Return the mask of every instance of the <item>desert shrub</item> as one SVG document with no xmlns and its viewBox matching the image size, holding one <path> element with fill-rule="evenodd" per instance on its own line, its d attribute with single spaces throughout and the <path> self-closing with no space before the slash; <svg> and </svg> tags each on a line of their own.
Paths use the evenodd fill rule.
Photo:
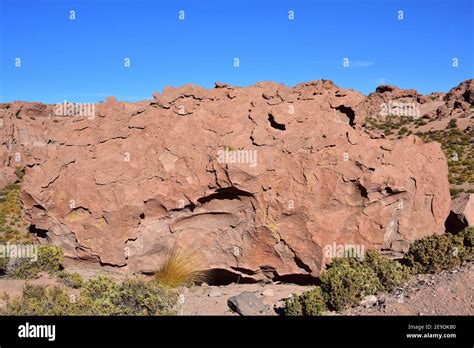
<svg viewBox="0 0 474 348">
<path fill-rule="evenodd" d="M 41 286 L 25 285 L 22 296 L 12 299 L 7 298 L 7 302 L 2 314 L 9 315 L 164 315 L 173 314 L 177 298 L 177 293 L 165 289 L 154 281 L 144 281 L 140 279 L 131 279 L 116 283 L 106 277 L 99 277 L 85 282 L 83 290 L 78 298 L 63 288 L 57 286 L 46 288 Z"/>
<path fill-rule="evenodd" d="M 172 309 L 177 300 L 177 296 L 176 292 L 166 289 L 159 284 L 153 281 L 146 282 L 138 279 L 128 279 L 120 283 L 116 283 L 106 277 L 99 277 L 85 282 L 80 296 L 90 303 L 89 306 L 94 315 L 155 315 L 172 314 Z"/>
<path fill-rule="evenodd" d="M 199 268 L 200 262 L 196 254 L 192 252 L 177 248 L 173 248 L 170 252 L 164 263 L 159 271 L 155 273 L 155 279 L 162 285 L 170 287 L 177 287 L 183 285 L 192 285 L 197 282 L 204 281 L 205 275 Z"/>
<path fill-rule="evenodd" d="M 27 279 L 37 278 L 40 272 L 44 272 L 53 273 L 60 270 L 63 259 L 63 251 L 60 247 L 52 245 L 42 245 L 38 247 L 37 261 L 32 261 L 31 259 L 23 258 L 22 259 L 18 258 L 9 263 L 7 275 L 14 278 Z"/>
<path fill-rule="evenodd" d="M 400 135 L 404 134 L 408 132 L 408 128 L 406 127 L 402 127 L 401 129 L 400 127 L 399 133 Z"/>
<path fill-rule="evenodd" d="M 457 120 L 454 118 L 450 120 L 448 124 L 447 128 L 457 128 Z"/>
<path fill-rule="evenodd" d="M 374 294 L 380 291 L 390 291 L 403 284 L 409 279 L 410 273 L 408 268 L 397 261 L 383 257 L 377 251 L 371 250 L 366 252 L 363 258 L 351 257 L 336 258 L 327 266 L 327 270 L 320 276 L 321 286 L 309 291 L 305 292 L 299 297 L 294 296 L 286 301 L 285 306 L 285 315 L 316 315 L 321 313 L 327 308 L 339 311 L 346 309 L 348 307 L 358 305 L 365 296 Z"/>
<path fill-rule="evenodd" d="M 25 169 L 19 166 L 15 167 L 15 174 L 20 181 L 22 180 L 25 174 Z"/>
<path fill-rule="evenodd" d="M 129 279 L 119 284 L 116 288 L 116 294 L 112 297 L 115 310 L 115 315 L 144 315 L 171 314 L 171 310 L 170 310 L 177 300 L 176 293 L 172 293 L 165 289 L 160 285 L 153 281 L 145 282 L 134 279 Z"/>
<path fill-rule="evenodd" d="M 462 239 L 463 237 L 463 243 L 472 258 L 473 247 L 474 241 L 474 227 L 468 227 L 464 229 L 458 234 Z"/>
<path fill-rule="evenodd" d="M 319 286 L 311 290 L 303 292 L 300 297 L 293 293 L 291 298 L 285 300 L 285 315 L 290 316 L 299 316 L 303 315 L 308 316 L 312 316 L 319 315 L 326 310 L 326 305 L 327 299 L 325 294 Z"/>
<path fill-rule="evenodd" d="M 44 246 L 39 246 L 38 251 L 38 258 L 37 262 L 40 269 L 43 271 L 50 273 L 54 272 L 59 271 L 61 267 L 61 263 L 63 262 L 64 254 L 62 248 L 54 245 L 42 245 Z"/>
<path fill-rule="evenodd" d="M 461 234 L 455 235 L 448 233 L 441 235 L 432 235 L 416 241 L 411 245 L 406 255 L 406 259 L 413 273 L 433 273 L 452 268 L 458 266 L 465 260 L 469 258 L 470 250 L 465 244 L 472 236 L 472 232 L 467 232 L 463 231 Z"/>
<path fill-rule="evenodd" d="M 58 273 L 58 277 L 62 283 L 69 287 L 74 288 L 76 289 L 81 287 L 83 283 L 83 280 L 79 273 L 73 272 L 75 273 L 71 273 L 64 271 L 62 271 Z"/>
<path fill-rule="evenodd" d="M 453 198 L 459 195 L 459 193 L 464 192 L 464 189 L 450 188 L 450 194 Z M 450 181 L 450 183 L 454 184 L 456 180 L 454 179 L 448 181 Z"/>
<path fill-rule="evenodd" d="M 357 305 L 365 296 L 376 293 L 382 286 L 374 270 L 365 266 L 361 260 L 356 258 L 336 258 L 331 263 L 326 270 L 321 276 L 321 287 L 328 297 L 328 307 L 339 311 L 351 306 Z"/>
<path fill-rule="evenodd" d="M 23 289 L 22 296 L 11 300 L 7 298 L 6 306 L 2 314 L 9 315 L 75 315 L 74 309 L 74 305 L 71 300 L 69 294 L 62 288 L 55 286 L 50 288 L 46 288 L 42 286 L 32 285 L 26 284 Z"/>
<path fill-rule="evenodd" d="M 403 284 L 409 279 L 410 273 L 409 269 L 401 263 L 391 259 L 381 256 L 378 252 L 371 250 L 367 251 L 365 257 L 363 261 L 363 265 L 373 270 L 379 280 L 382 290 L 386 291 L 390 291 L 394 289 L 394 288 Z"/>
<path fill-rule="evenodd" d="M 297 294 L 293 293 L 290 298 L 286 299 L 285 301 L 284 314 L 287 316 L 302 316 L 303 314 L 303 309 L 302 304 Z"/>
</svg>

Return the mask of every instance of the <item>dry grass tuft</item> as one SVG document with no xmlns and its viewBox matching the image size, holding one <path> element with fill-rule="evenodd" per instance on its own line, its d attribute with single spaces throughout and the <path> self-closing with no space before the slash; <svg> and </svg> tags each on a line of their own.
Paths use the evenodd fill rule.
<svg viewBox="0 0 474 348">
<path fill-rule="evenodd" d="M 201 270 L 202 262 L 195 252 L 176 247 L 173 247 L 170 251 L 164 263 L 159 271 L 155 273 L 155 279 L 161 284 L 168 287 L 189 286 L 204 281 L 206 277 L 205 271 Z"/>
</svg>

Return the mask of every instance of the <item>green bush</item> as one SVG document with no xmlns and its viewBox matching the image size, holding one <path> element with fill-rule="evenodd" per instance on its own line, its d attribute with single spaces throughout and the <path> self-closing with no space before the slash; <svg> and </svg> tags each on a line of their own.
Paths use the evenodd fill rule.
<svg viewBox="0 0 474 348">
<path fill-rule="evenodd" d="M 129 279 L 119 284 L 117 288 L 117 295 L 113 297 L 113 302 L 116 307 L 115 315 L 141 315 L 172 314 L 170 308 L 176 303 L 177 297 L 175 292 L 170 292 L 156 282 L 153 281 L 145 282 L 134 279 Z M 166 297 L 162 295 L 166 293 Z"/>
<path fill-rule="evenodd" d="M 408 128 L 406 127 L 401 127 L 399 131 L 400 136 L 401 135 L 404 134 L 408 132 Z"/>
<path fill-rule="evenodd" d="M 321 313 L 327 308 L 338 311 L 344 310 L 349 307 L 358 305 L 365 296 L 374 294 L 380 291 L 390 291 L 403 284 L 409 279 L 410 273 L 408 268 L 397 261 L 383 257 L 377 251 L 371 250 L 365 253 L 364 258 L 348 257 L 336 258 L 327 266 L 327 270 L 321 275 L 321 286 L 309 291 L 305 292 L 299 297 L 294 296 L 290 299 L 286 300 L 285 307 L 285 315 L 316 315 Z"/>
<path fill-rule="evenodd" d="M 38 245 L 37 261 L 33 261 L 25 258 L 21 259 L 16 259 L 8 268 L 7 275 L 14 278 L 29 279 L 37 278 L 40 272 L 54 273 L 60 270 L 63 259 L 63 251 L 60 247 L 52 245 Z"/>
<path fill-rule="evenodd" d="M 408 280 L 410 276 L 409 268 L 396 261 L 382 256 L 377 252 L 373 250 L 369 250 L 371 251 L 367 251 L 364 259 L 363 264 L 374 271 L 378 278 L 381 286 L 381 289 L 385 291 L 390 291 L 394 289 L 394 288 L 403 284 Z"/>
<path fill-rule="evenodd" d="M 287 316 L 302 316 L 303 314 L 303 309 L 302 304 L 297 294 L 293 293 L 291 297 L 285 300 L 284 314 Z"/>
<path fill-rule="evenodd" d="M 406 255 L 406 259 L 413 273 L 433 273 L 452 268 L 458 266 L 465 260 L 472 258 L 472 239 L 473 229 L 467 229 L 456 235 L 448 233 L 441 235 L 432 235 L 416 241 L 411 245 Z"/>
<path fill-rule="evenodd" d="M 383 288 L 375 272 L 370 268 L 366 267 L 360 259 L 352 258 L 338 258 L 333 260 L 326 271 L 321 276 L 321 287 L 328 297 L 328 307 L 337 311 L 345 310 L 348 307 L 358 305 L 365 296 L 374 294 Z"/>
<path fill-rule="evenodd" d="M 2 314 L 7 315 L 128 315 L 166 315 L 173 314 L 177 299 L 176 292 L 164 288 L 154 281 L 145 281 L 138 279 L 131 279 L 116 283 L 105 277 L 100 277 L 86 282 L 78 298 L 64 288 L 56 286 L 47 288 L 40 286 L 25 285 L 22 296 L 11 300 L 7 298 L 6 306 Z"/>
<path fill-rule="evenodd" d="M 92 303 L 91 308 L 95 315 L 146 315 L 171 314 L 171 309 L 176 302 L 177 298 L 174 291 L 166 289 L 154 281 L 146 282 L 136 279 L 128 279 L 120 283 L 115 283 L 107 277 L 99 277 L 98 278 L 90 280 L 84 284 L 81 296 L 87 299 L 90 299 Z"/>
<path fill-rule="evenodd" d="M 55 286 L 51 288 L 47 288 L 40 286 L 26 284 L 23 289 L 22 297 L 11 299 L 7 298 L 7 304 L 2 314 L 7 315 L 76 315 L 79 313 L 75 313 L 75 307 L 71 300 L 70 295 L 62 288 Z"/>
<path fill-rule="evenodd" d="M 25 169 L 19 166 L 15 167 L 15 174 L 20 181 L 22 180 L 25 174 Z"/>
<path fill-rule="evenodd" d="M 326 296 L 320 287 L 317 287 L 311 290 L 303 292 L 301 296 L 298 296 L 294 293 L 291 298 L 285 300 L 285 315 L 290 316 L 299 316 L 303 315 L 308 316 L 312 316 L 319 315 L 326 310 Z"/>
<path fill-rule="evenodd" d="M 76 289 L 81 287 L 83 283 L 83 280 L 79 273 L 73 272 L 75 273 L 71 273 L 64 271 L 62 271 L 58 273 L 58 277 L 62 283 L 69 287 L 74 288 Z"/>
<path fill-rule="evenodd" d="M 474 248 L 473 250 L 474 239 L 474 227 L 467 227 L 458 234 L 463 240 L 463 244 L 467 250 L 468 252 L 468 256 L 471 260 L 473 257 Z"/>
</svg>

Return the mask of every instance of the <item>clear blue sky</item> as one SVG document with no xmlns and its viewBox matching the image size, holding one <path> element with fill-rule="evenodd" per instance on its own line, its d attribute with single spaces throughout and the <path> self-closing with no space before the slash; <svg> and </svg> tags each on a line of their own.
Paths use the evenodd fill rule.
<svg viewBox="0 0 474 348">
<path fill-rule="evenodd" d="M 292 86 L 300 82 L 326 78 L 343 87 L 353 88 L 367 94 L 381 83 L 393 84 L 403 88 L 415 88 L 424 93 L 448 90 L 466 79 L 474 77 L 474 25 L 473 0 L 365 0 L 335 0 L 331 1 L 305 0 L 129 0 L 125 1 L 99 0 L 0 0 L 0 101 L 26 100 L 53 103 L 65 100 L 76 102 L 96 102 L 114 94 L 118 99 L 132 101 L 151 98 L 151 93 L 169 85 L 178 86 L 191 83 L 210 88 L 216 80 L 244 87 L 262 80 L 276 81 Z M 397 20 L 397 10 L 404 10 L 404 21 Z M 185 10 L 185 20 L 180 22 L 178 15 L 179 10 Z M 76 11 L 76 20 L 69 20 L 69 10 Z M 349 58 L 349 69 L 342 66 L 343 57 Z M 294 10 L 295 20 L 288 20 L 288 10 Z M 459 58 L 459 67 L 452 68 L 453 57 Z M 125 57 L 130 58 L 131 68 L 124 67 Z M 21 58 L 21 68 L 15 67 L 15 58 Z M 240 59 L 240 67 L 233 66 L 235 56 Z"/>
</svg>

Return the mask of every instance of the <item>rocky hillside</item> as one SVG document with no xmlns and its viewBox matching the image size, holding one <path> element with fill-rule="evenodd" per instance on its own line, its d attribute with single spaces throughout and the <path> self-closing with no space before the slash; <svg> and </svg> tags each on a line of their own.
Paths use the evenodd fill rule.
<svg viewBox="0 0 474 348">
<path fill-rule="evenodd" d="M 220 83 L 208 90 L 190 85 L 166 89 L 151 100 L 135 103 L 122 103 L 111 97 L 85 113 L 78 107 L 22 102 L 0 104 L 0 158 L 3 165 L 0 184 L 6 185 L 22 177 L 21 188 L 22 216 L 39 242 L 60 245 L 71 262 L 85 262 L 128 273 L 152 273 L 158 269 L 175 245 L 198 254 L 201 268 L 213 271 L 215 282 L 272 280 L 301 281 L 317 277 L 327 262 L 346 246 L 358 246 L 366 249 L 375 248 L 392 255 L 405 251 L 413 240 L 435 233 L 443 233 L 451 204 L 446 156 L 438 142 L 426 142 L 414 134 L 396 137 L 369 125 L 382 104 L 394 100 L 413 101 L 428 106 L 425 117 L 435 119 L 455 116 L 465 119 L 472 130 L 472 80 L 463 83 L 445 95 L 420 96 L 414 91 L 403 91 L 384 85 L 368 97 L 325 80 L 299 84 L 293 88 L 266 81 L 244 89 Z"/>
</svg>

